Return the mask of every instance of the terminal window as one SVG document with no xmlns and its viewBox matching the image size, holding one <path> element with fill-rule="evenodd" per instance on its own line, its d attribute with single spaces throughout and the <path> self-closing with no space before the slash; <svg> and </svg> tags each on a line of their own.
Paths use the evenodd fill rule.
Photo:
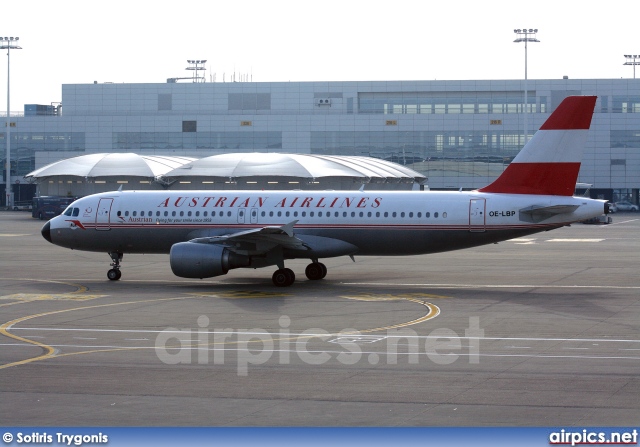
<svg viewBox="0 0 640 447">
<path fill-rule="evenodd" d="M 183 121 L 182 124 L 182 132 L 196 132 L 197 130 L 197 121 Z"/>
</svg>

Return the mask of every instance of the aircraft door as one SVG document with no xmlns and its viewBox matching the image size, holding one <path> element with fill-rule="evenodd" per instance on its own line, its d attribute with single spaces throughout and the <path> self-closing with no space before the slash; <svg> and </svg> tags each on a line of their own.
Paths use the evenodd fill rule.
<svg viewBox="0 0 640 447">
<path fill-rule="evenodd" d="M 469 212 L 469 231 L 474 232 L 485 232 L 486 214 L 486 199 L 479 199 L 470 199 Z"/>
<path fill-rule="evenodd" d="M 99 202 L 96 212 L 95 226 L 96 230 L 110 230 L 110 213 L 112 208 L 113 202 L 113 198 L 102 198 Z"/>
<path fill-rule="evenodd" d="M 258 222 L 258 210 L 257 208 L 253 208 L 251 209 L 250 220 L 252 224 L 254 224 Z"/>
<path fill-rule="evenodd" d="M 239 208 L 238 211 L 237 218 L 237 222 L 241 224 L 243 224 L 245 223 L 245 219 L 246 209 L 244 208 Z"/>
</svg>

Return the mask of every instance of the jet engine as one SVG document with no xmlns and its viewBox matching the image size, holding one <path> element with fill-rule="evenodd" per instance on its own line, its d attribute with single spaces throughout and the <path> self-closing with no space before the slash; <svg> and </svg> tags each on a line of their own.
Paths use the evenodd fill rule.
<svg viewBox="0 0 640 447">
<path fill-rule="evenodd" d="M 170 251 L 170 265 L 173 272 L 176 276 L 187 278 L 204 278 L 213 277 L 226 274 L 231 269 L 242 267 L 246 267 L 250 265 L 250 258 L 246 256 L 236 254 L 219 245 L 202 243 L 186 242 L 173 244 Z"/>
</svg>

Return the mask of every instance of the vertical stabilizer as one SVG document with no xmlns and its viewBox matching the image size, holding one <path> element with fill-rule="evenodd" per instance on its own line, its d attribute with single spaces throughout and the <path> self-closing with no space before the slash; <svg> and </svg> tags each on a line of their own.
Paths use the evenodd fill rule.
<svg viewBox="0 0 640 447">
<path fill-rule="evenodd" d="M 501 175 L 491 184 L 479 190 L 480 192 L 522 194 L 573 196 L 582 158 L 583 151 L 595 106 L 597 96 L 572 96 L 564 99 Z"/>
</svg>

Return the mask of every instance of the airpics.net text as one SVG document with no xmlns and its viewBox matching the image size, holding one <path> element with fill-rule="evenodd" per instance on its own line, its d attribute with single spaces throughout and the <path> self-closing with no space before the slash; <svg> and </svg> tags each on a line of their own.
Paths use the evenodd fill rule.
<svg viewBox="0 0 640 447">
<path fill-rule="evenodd" d="M 383 364 L 394 365 L 399 363 L 416 364 L 427 361 L 437 365 L 448 365 L 465 358 L 470 364 L 478 364 L 480 357 L 480 342 L 484 335 L 484 330 L 480 328 L 479 317 L 469 317 L 469 323 L 462 336 L 449 328 L 437 328 L 422 336 L 408 326 L 364 333 L 356 329 L 347 328 L 338 332 L 317 328 L 295 331 L 291 330 L 291 318 L 285 314 L 278 319 L 279 328 L 272 332 L 259 328 L 249 329 L 209 328 L 210 320 L 205 314 L 197 318 L 197 328 L 166 328 L 157 335 L 155 342 L 155 352 L 160 361 L 166 364 L 175 365 L 179 364 L 222 365 L 236 362 L 238 376 L 248 376 L 250 366 L 258 366 L 274 360 L 278 365 L 287 365 L 297 362 L 310 365 L 323 365 L 333 361 L 343 365 L 352 365 L 363 362 L 373 365 Z"/>
</svg>

